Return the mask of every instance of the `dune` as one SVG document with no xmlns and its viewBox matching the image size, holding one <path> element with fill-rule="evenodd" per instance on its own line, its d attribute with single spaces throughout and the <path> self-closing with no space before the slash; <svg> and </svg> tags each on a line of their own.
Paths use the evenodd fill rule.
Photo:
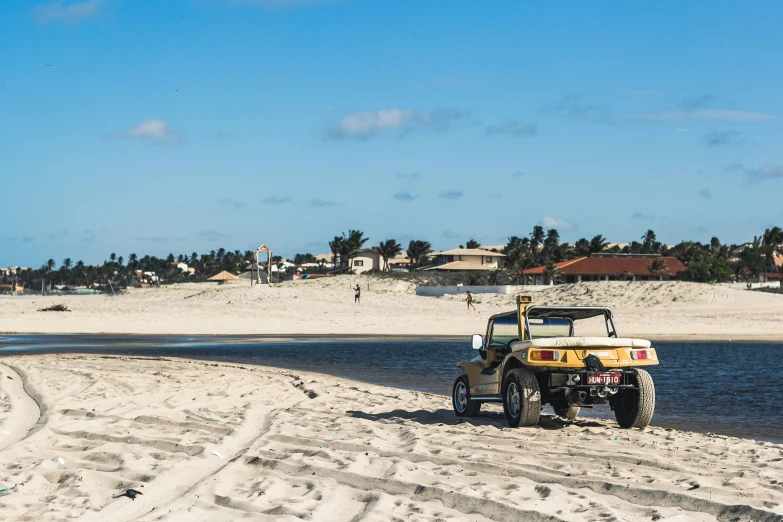
<svg viewBox="0 0 783 522">
<path fill-rule="evenodd" d="M 72 355 L 7 357 L 0 366 L 0 443 L 0 520 L 163 520 L 167 521 L 300 520 L 470 520 L 474 521 L 685 520 L 783 521 L 783 445 L 657 428 L 624 431 L 607 421 L 589 419 L 568 424 L 546 415 L 537 428 L 509 429 L 498 407 L 490 407 L 468 422 L 454 417 L 448 397 L 366 384 L 316 374 L 186 360 Z M 133 500 L 121 494 L 130 488 L 142 493 Z"/>
<path fill-rule="evenodd" d="M 290 281 L 271 287 L 250 287 L 246 280 L 223 283 L 187 283 L 147 289 L 130 289 L 123 295 L 28 297 L 0 296 L 0 333 L 117 333 L 140 334 L 353 334 L 376 335 L 467 335 L 484 331 L 487 316 L 513 308 L 513 296 L 481 294 L 476 296 L 477 312 L 468 312 L 461 296 L 416 297 L 414 285 L 404 281 L 356 276 L 343 276 L 310 281 Z M 607 282 L 557 286 L 533 293 L 536 303 L 568 305 L 601 305 L 613 307 L 619 332 L 623 335 L 656 339 L 704 339 L 783 340 L 779 319 L 783 313 L 783 294 L 762 293 L 705 284 L 673 282 Z M 67 303 L 70 313 L 37 312 L 38 308 L 55 303 Z M 352 288 L 358 281 L 363 287 L 362 304 L 354 305 Z"/>
</svg>

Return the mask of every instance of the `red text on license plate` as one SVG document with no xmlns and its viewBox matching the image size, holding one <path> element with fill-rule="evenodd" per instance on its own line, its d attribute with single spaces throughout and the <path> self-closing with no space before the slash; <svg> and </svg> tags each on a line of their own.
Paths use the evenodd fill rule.
<svg viewBox="0 0 783 522">
<path fill-rule="evenodd" d="M 587 384 L 610 385 L 619 385 L 621 382 L 621 374 L 612 372 L 602 372 L 600 373 L 592 373 L 588 375 Z"/>
</svg>

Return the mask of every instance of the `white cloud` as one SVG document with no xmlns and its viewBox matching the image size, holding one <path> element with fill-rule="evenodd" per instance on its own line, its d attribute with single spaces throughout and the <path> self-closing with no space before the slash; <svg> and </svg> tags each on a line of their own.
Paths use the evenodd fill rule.
<svg viewBox="0 0 783 522">
<path fill-rule="evenodd" d="M 718 109 L 695 109 L 697 110 L 671 111 L 666 111 L 651 113 L 640 113 L 627 115 L 632 119 L 650 121 L 661 121 L 659 122 L 672 121 L 697 120 L 708 121 L 747 122 L 756 122 L 777 120 L 779 117 L 773 114 L 749 111 Z"/>
<path fill-rule="evenodd" d="M 712 147 L 730 145 L 735 145 L 741 143 L 740 133 L 733 129 L 721 131 L 714 130 L 704 135 L 703 140 L 707 145 Z"/>
<path fill-rule="evenodd" d="M 776 165 L 768 164 L 758 167 L 750 167 L 740 164 L 734 163 L 729 165 L 724 169 L 726 173 L 741 173 L 746 177 L 746 181 L 750 184 L 775 179 L 783 179 L 783 165 Z"/>
<path fill-rule="evenodd" d="M 575 228 L 575 225 L 565 220 L 556 217 L 544 216 L 541 221 L 541 224 L 546 228 L 552 228 L 565 230 L 569 230 Z"/>
<path fill-rule="evenodd" d="M 151 119 L 143 122 L 120 135 L 125 138 L 144 140 L 160 143 L 170 143 L 179 141 L 180 137 L 179 134 L 171 130 L 165 121 L 155 119 Z"/>
<path fill-rule="evenodd" d="M 393 195 L 393 198 L 397 200 L 406 201 L 413 201 L 419 197 L 419 196 L 411 194 L 412 193 L 405 191 L 401 191 L 403 192 L 398 192 Z"/>
<path fill-rule="evenodd" d="M 655 220 L 656 216 L 652 214 L 648 214 L 637 211 L 633 213 L 632 218 L 632 219 L 639 220 Z"/>
<path fill-rule="evenodd" d="M 58 0 L 40 5 L 33 9 L 33 15 L 38 23 L 42 24 L 46 24 L 53 21 L 74 22 L 87 18 L 95 17 L 99 14 L 103 4 L 103 0 L 88 0 L 81 2 L 66 3 L 64 0 Z"/>
<path fill-rule="evenodd" d="M 761 179 L 783 178 L 783 165 L 765 165 L 759 168 L 751 170 L 751 176 Z"/>
<path fill-rule="evenodd" d="M 427 128 L 437 130 L 443 130 L 462 116 L 457 110 L 438 110 L 427 113 L 406 109 L 392 108 L 390 109 L 359 112 L 346 116 L 335 125 L 326 129 L 324 137 L 328 139 L 334 139 L 355 138 L 362 139 L 389 131 L 398 130 L 404 134 L 415 130 Z"/>
<path fill-rule="evenodd" d="M 231 237 L 231 236 L 221 232 L 213 230 L 202 231 L 197 233 L 197 236 L 204 238 L 210 242 L 218 241 L 217 240 Z"/>
<path fill-rule="evenodd" d="M 448 190 L 440 193 L 438 197 L 442 199 L 452 200 L 456 200 L 462 198 L 464 194 L 459 190 Z"/>
<path fill-rule="evenodd" d="M 269 204 L 274 205 L 287 203 L 291 201 L 291 196 L 269 196 L 261 199 L 259 203 L 265 204 Z"/>
</svg>

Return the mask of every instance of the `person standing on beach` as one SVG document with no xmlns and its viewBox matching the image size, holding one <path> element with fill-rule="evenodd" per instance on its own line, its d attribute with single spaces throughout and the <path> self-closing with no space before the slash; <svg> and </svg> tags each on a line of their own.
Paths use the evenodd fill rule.
<svg viewBox="0 0 783 522">
<path fill-rule="evenodd" d="M 473 304 L 473 297 L 470 291 L 467 291 L 467 300 L 466 298 L 467 303 L 467 307 L 468 311 L 472 308 L 471 307 L 475 310 L 476 310 L 475 306 Z"/>
<path fill-rule="evenodd" d="M 355 290 L 355 303 L 360 303 L 361 290 L 359 284 L 357 283 Z"/>
</svg>

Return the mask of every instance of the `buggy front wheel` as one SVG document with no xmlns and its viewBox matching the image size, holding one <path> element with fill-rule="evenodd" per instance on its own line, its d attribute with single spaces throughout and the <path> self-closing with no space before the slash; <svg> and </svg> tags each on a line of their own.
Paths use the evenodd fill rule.
<svg viewBox="0 0 783 522">
<path fill-rule="evenodd" d="M 474 417 L 478 415 L 482 404 L 478 401 L 472 401 L 470 398 L 469 383 L 466 375 L 462 375 L 456 379 L 453 388 L 452 398 L 453 408 L 456 415 L 460 417 Z"/>
</svg>

